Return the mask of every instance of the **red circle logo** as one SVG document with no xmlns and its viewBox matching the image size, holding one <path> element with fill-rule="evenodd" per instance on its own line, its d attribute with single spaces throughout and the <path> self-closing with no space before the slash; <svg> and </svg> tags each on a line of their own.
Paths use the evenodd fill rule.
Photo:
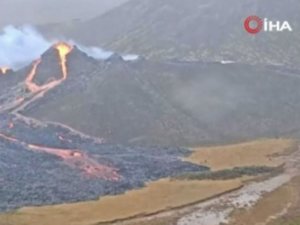
<svg viewBox="0 0 300 225">
<path fill-rule="evenodd" d="M 250 16 L 246 18 L 244 22 L 244 26 L 246 31 L 251 34 L 256 34 L 260 32 L 262 30 L 263 26 L 263 21 L 260 17 L 256 16 Z M 254 26 L 252 25 L 255 24 Z"/>
</svg>

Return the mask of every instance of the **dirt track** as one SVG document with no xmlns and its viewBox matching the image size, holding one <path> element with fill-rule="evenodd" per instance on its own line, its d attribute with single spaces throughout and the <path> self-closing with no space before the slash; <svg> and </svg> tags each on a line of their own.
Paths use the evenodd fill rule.
<svg viewBox="0 0 300 225">
<path fill-rule="evenodd" d="M 230 218 L 229 217 L 232 212 L 237 209 L 241 209 L 250 208 L 254 206 L 261 198 L 265 193 L 269 193 L 274 191 L 283 185 L 287 183 L 294 177 L 300 174 L 300 151 L 299 149 L 289 156 L 284 157 L 285 160 L 284 173 L 277 176 L 264 181 L 258 182 L 254 182 L 247 185 L 238 191 L 204 203 L 198 205 L 194 207 L 194 212 L 187 215 L 183 217 L 178 221 L 177 225 L 218 225 L 222 223 L 228 223 Z"/>
<path fill-rule="evenodd" d="M 284 172 L 274 177 L 268 178 L 267 180 L 255 181 L 247 184 L 239 190 L 229 193 L 213 199 L 193 206 L 161 213 L 156 215 L 145 217 L 125 222 L 115 223 L 119 225 L 124 225 L 146 221 L 150 221 L 157 219 L 184 215 L 178 220 L 176 225 L 210 225 L 231 224 L 231 215 L 236 210 L 253 208 L 262 198 L 266 194 L 271 193 L 288 183 L 295 177 L 300 175 L 300 149 L 298 146 L 298 150 L 289 155 L 282 156 L 285 163 L 284 168 Z M 283 212 L 276 215 L 272 215 L 272 220 L 282 215 Z M 284 210 L 284 211 L 288 211 L 288 206 Z M 264 223 L 270 222 L 270 218 Z"/>
</svg>

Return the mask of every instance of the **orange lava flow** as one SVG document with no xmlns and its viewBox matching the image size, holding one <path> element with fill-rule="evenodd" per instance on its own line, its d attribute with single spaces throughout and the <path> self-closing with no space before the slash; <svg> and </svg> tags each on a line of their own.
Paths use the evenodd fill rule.
<svg viewBox="0 0 300 225">
<path fill-rule="evenodd" d="M 36 75 L 36 71 L 39 64 L 41 63 L 41 59 L 39 59 L 34 62 L 33 61 L 33 65 L 32 68 L 25 81 L 25 83 L 29 91 L 34 92 L 36 92 L 40 90 L 40 87 L 33 82 L 33 80 Z"/>
<path fill-rule="evenodd" d="M 26 143 L 14 137 L 10 136 L 6 134 L 0 133 L 0 138 L 1 138 L 12 143 L 18 144 L 24 146 L 33 151 L 37 152 L 44 153 L 56 156 L 62 159 L 66 164 L 72 168 L 81 170 L 86 175 L 89 177 L 102 179 L 115 182 L 119 181 L 121 178 L 116 168 L 100 164 L 98 162 L 79 150 L 52 148 L 44 146 L 35 145 Z M 15 124 L 9 124 L 10 127 L 13 128 Z"/>
<path fill-rule="evenodd" d="M 2 138 L 6 140 L 11 142 L 18 143 L 19 142 L 18 139 L 17 139 L 13 137 L 11 137 L 7 135 L 0 133 L 0 138 Z"/>
<path fill-rule="evenodd" d="M 35 93 L 42 90 L 49 89 L 50 89 L 58 85 L 61 81 L 62 80 L 55 80 L 48 83 L 40 86 L 33 82 L 34 79 L 37 74 L 37 72 L 36 74 L 37 68 L 41 62 L 41 59 L 39 59 L 34 62 L 32 68 L 25 81 L 26 86 L 29 91 Z"/>
<path fill-rule="evenodd" d="M 8 125 L 9 130 L 10 129 L 14 128 L 14 123 L 12 122 L 11 121 Z"/>
<path fill-rule="evenodd" d="M 6 74 L 10 68 L 8 67 L 0 67 L 0 70 L 2 74 Z"/>
<path fill-rule="evenodd" d="M 64 160 L 66 164 L 73 168 L 78 168 L 84 172 L 85 174 L 89 176 L 107 180 L 112 181 L 119 181 L 121 177 L 120 176 L 115 168 L 104 165 L 102 165 L 93 159 L 88 156 L 88 155 L 77 150 L 62 149 L 52 148 L 42 146 L 34 145 L 28 145 L 28 149 L 29 148 L 34 151 L 41 152 L 49 154 L 54 155 Z"/>
<path fill-rule="evenodd" d="M 72 51 L 73 47 L 63 42 L 59 42 L 53 46 L 58 52 L 59 59 L 62 72 L 62 78 L 58 80 L 55 80 L 43 85 L 38 85 L 33 81 L 37 74 L 36 75 L 37 68 L 41 62 L 41 59 L 35 61 L 33 64 L 32 68 L 25 81 L 26 87 L 27 85 L 28 90 L 34 93 L 40 91 L 49 89 L 53 88 L 58 85 L 63 81 L 67 79 L 68 74 L 67 67 L 67 58 L 68 54 Z"/>
<path fill-rule="evenodd" d="M 64 42 L 59 42 L 61 43 L 57 43 L 54 47 L 57 49 L 60 59 L 60 63 L 62 71 L 63 78 L 61 79 L 66 81 L 68 73 L 67 68 L 67 55 L 72 51 L 73 47 L 70 45 Z"/>
</svg>

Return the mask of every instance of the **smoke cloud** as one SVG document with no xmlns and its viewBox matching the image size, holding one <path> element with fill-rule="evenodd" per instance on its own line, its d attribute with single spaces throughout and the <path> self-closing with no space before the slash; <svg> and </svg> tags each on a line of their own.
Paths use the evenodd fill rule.
<svg viewBox="0 0 300 225">
<path fill-rule="evenodd" d="M 75 41 L 71 40 L 73 41 L 69 41 L 69 43 L 73 43 L 72 44 L 77 46 L 79 50 L 80 50 L 86 53 L 88 56 L 98 60 L 105 60 L 114 55 L 114 52 L 112 51 L 108 51 L 98 47 L 87 47 L 80 44 Z M 139 55 L 133 54 L 124 54 L 126 55 L 121 55 L 124 61 L 134 61 L 139 59 Z"/>
<path fill-rule="evenodd" d="M 58 40 L 48 40 L 45 38 L 37 31 L 31 26 L 27 25 L 19 28 L 12 26 L 8 26 L 4 28 L 2 32 L 0 32 L 0 67 L 7 67 L 12 68 L 16 70 L 31 63 L 32 61 L 37 59 L 49 48 Z M 99 60 L 104 60 L 108 58 L 115 53 L 111 51 L 107 51 L 97 47 L 87 47 L 72 40 L 66 42 L 76 45 L 80 50 L 84 52 L 89 56 Z M 131 54 L 129 55 L 124 55 L 122 56 L 124 60 L 129 61 L 136 60 L 140 56 Z M 65 40 L 59 40 L 61 41 L 67 41 Z"/>
<path fill-rule="evenodd" d="M 75 42 L 73 42 L 78 48 L 80 50 L 86 53 L 87 55 L 91 57 L 99 60 L 103 60 L 107 59 L 114 54 L 114 52 L 108 51 L 106 51 L 100 48 L 96 47 L 86 47 L 79 44 Z"/>
<path fill-rule="evenodd" d="M 6 26 L 0 36 L 0 66 L 7 66 L 11 68 L 17 69 L 23 66 L 38 58 L 41 54 L 51 46 L 51 42 L 49 42 L 42 37 L 33 27 L 29 26 L 24 26 L 18 29 L 12 26 Z"/>
</svg>

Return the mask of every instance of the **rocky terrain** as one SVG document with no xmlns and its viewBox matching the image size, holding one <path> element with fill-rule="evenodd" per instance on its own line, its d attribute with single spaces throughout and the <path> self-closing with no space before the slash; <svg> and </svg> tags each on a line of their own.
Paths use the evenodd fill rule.
<svg viewBox="0 0 300 225">
<path fill-rule="evenodd" d="M 189 154 L 188 150 L 180 148 L 134 148 L 122 146 L 115 146 L 102 144 L 101 140 L 88 138 L 65 127 L 53 124 L 42 124 L 36 121 L 13 115 L 1 115 L 0 141 L 0 173 L 1 193 L 0 210 L 4 211 L 31 205 L 45 205 L 96 199 L 100 196 L 117 194 L 135 188 L 144 186 L 144 182 L 174 175 L 186 171 L 194 171 L 207 170 L 207 168 L 180 161 L 180 157 Z"/>
</svg>

